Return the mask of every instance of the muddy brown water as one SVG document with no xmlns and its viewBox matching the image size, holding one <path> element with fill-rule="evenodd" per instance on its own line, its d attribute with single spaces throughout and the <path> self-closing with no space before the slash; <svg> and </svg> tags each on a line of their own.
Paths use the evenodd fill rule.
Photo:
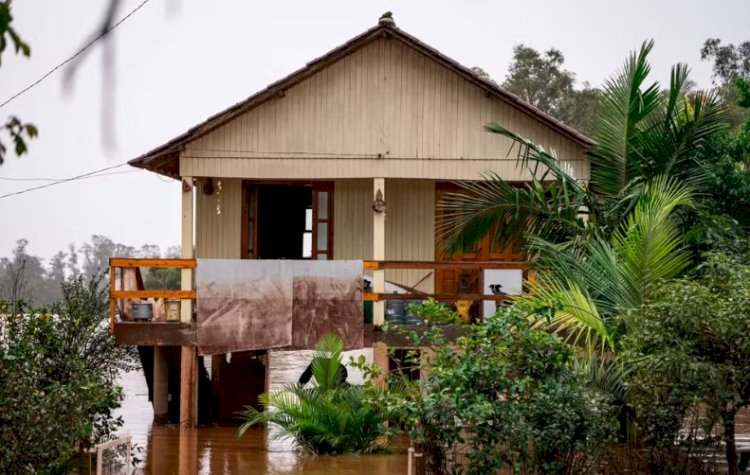
<svg viewBox="0 0 750 475">
<path fill-rule="evenodd" d="M 134 371 L 121 376 L 120 382 L 124 390 L 124 400 L 118 414 L 123 416 L 124 424 L 121 434 L 130 435 L 140 451 L 137 455 L 141 460 L 135 473 L 154 475 L 222 475 L 239 474 L 280 475 L 295 474 L 318 475 L 328 474 L 375 475 L 405 474 L 407 461 L 404 453 L 380 455 L 344 456 L 305 456 L 295 453 L 290 444 L 273 444 L 270 451 L 267 446 L 266 429 L 251 429 L 241 438 L 237 438 L 237 427 L 209 427 L 194 429 L 181 429 L 177 427 L 153 424 L 153 411 L 147 395 L 146 381 L 142 372 Z"/>
</svg>

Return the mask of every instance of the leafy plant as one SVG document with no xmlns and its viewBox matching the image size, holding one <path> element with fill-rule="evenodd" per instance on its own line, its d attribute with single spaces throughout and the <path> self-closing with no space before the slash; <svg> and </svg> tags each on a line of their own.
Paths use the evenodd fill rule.
<svg viewBox="0 0 750 475">
<path fill-rule="evenodd" d="M 260 402 L 263 410 L 259 411 L 249 406 L 240 415 L 245 421 L 239 429 L 240 437 L 253 425 L 271 423 L 280 430 L 271 436 L 275 439 L 293 439 L 303 452 L 316 454 L 372 453 L 386 450 L 388 439 L 399 430 L 385 425 L 390 417 L 386 407 L 378 403 L 385 391 L 374 384 L 352 385 L 341 381 L 339 374 L 344 344 L 338 336 L 330 334 L 323 337 L 318 344 L 312 365 L 314 385 L 305 387 L 297 384 L 288 385 L 280 391 L 261 395 Z"/>
<path fill-rule="evenodd" d="M 690 407 L 702 403 L 707 409 L 707 419 L 721 424 L 730 473 L 736 473 L 737 457 L 735 442 L 735 418 L 738 411 L 750 403 L 750 342 L 748 338 L 750 298 L 750 267 L 720 254 L 711 257 L 703 267 L 701 276 L 697 280 L 683 279 L 664 286 L 658 292 L 659 297 L 628 317 L 633 331 L 624 339 L 625 352 L 621 355 L 631 368 L 634 402 L 640 410 L 644 435 L 661 443 L 672 444 L 681 428 L 681 416 Z"/>
<path fill-rule="evenodd" d="M 114 384 L 117 373 L 131 367 L 133 354 L 127 348 L 116 346 L 106 324 L 108 313 L 108 291 L 99 278 L 89 281 L 77 278 L 63 284 L 63 299 L 48 309 L 31 309 L 19 302 L 15 308 L 5 304 L 0 306 L 0 418 L 0 472 L 10 474 L 67 472 L 79 444 L 83 446 L 111 438 L 122 422 L 121 418 L 114 418 L 113 411 L 120 403 L 121 389 Z"/>
<path fill-rule="evenodd" d="M 695 187 L 703 186 L 707 173 L 698 157 L 712 135 L 725 127 L 724 116 L 725 106 L 713 92 L 692 92 L 687 67 L 679 64 L 673 67 L 669 88 L 663 92 L 657 83 L 649 83 L 650 66 L 647 60 L 654 43 L 647 42 L 627 59 L 620 71 L 606 82 L 594 136 L 597 144 L 589 153 L 592 164 L 591 186 L 579 181 L 568 164 L 559 160 L 554 152 L 530 141 L 496 123 L 487 124 L 486 130 L 509 138 L 514 142 L 518 164 L 529 172 L 531 180 L 522 187 L 512 186 L 490 171 L 481 182 L 459 183 L 464 192 L 447 194 L 440 204 L 447 213 L 440 231 L 448 251 L 470 250 L 490 232 L 498 247 L 525 248 L 531 235 L 558 243 L 584 238 L 595 232 L 606 238 L 623 224 L 646 186 L 658 180 L 675 181 Z"/>
<path fill-rule="evenodd" d="M 436 301 L 432 298 L 428 298 L 427 300 L 419 304 L 412 303 L 407 306 L 408 313 L 416 317 L 424 319 L 427 324 L 455 324 L 461 322 L 457 311 L 453 311 L 448 305 Z"/>
<path fill-rule="evenodd" d="M 469 328 L 469 333 L 451 345 L 440 339 L 425 379 L 419 382 L 418 396 L 401 401 L 401 413 L 412 439 L 421 446 L 427 457 L 428 469 L 431 473 L 491 473 L 504 467 L 518 474 L 551 473 L 572 473 L 590 468 L 594 456 L 611 438 L 614 421 L 602 396 L 588 389 L 574 368 L 575 354 L 557 335 L 533 328 L 529 313 L 547 315 L 554 306 L 541 308 L 511 306 Z M 420 342 L 420 347 L 431 342 Z"/>
</svg>

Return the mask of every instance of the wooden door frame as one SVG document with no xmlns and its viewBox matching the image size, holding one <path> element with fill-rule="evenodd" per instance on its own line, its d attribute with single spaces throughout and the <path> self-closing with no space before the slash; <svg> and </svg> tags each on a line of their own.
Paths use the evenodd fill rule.
<svg viewBox="0 0 750 475">
<path fill-rule="evenodd" d="M 330 180 L 266 180 L 244 179 L 242 183 L 242 190 L 241 259 L 255 259 L 258 251 L 258 228 L 257 224 L 259 203 L 258 196 L 259 187 L 265 185 L 310 186 L 312 191 L 313 200 L 312 205 L 313 212 L 312 235 L 312 245 L 310 261 L 317 257 L 317 235 L 316 216 L 317 212 L 316 191 L 328 191 L 328 219 L 324 222 L 328 223 L 327 247 L 328 260 L 333 259 L 334 244 L 333 237 L 334 218 L 333 211 L 334 181 Z M 249 256 L 247 243 L 248 241 L 249 207 L 250 193 L 254 194 L 254 211 L 253 215 L 255 222 L 253 237 L 253 255 Z"/>
</svg>

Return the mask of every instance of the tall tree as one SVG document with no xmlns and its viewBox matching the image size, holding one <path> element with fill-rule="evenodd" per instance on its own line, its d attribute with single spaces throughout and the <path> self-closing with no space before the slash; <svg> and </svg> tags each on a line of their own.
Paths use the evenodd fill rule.
<svg viewBox="0 0 750 475">
<path fill-rule="evenodd" d="M 561 51 L 553 48 L 543 53 L 522 44 L 514 47 L 513 58 L 505 81 L 502 86 L 543 111 L 588 134 L 593 131 L 592 117 L 596 115 L 600 95 L 600 91 L 587 83 L 579 90 L 575 88 L 575 74 L 563 68 L 564 56 Z M 481 67 L 476 72 L 481 75 Z"/>
<path fill-rule="evenodd" d="M 750 41 L 746 41 L 736 45 L 731 43 L 723 44 L 719 38 L 708 38 L 701 50 L 701 60 L 713 61 L 713 80 L 719 92 L 729 107 L 728 116 L 729 121 L 733 128 L 737 128 L 750 119 L 750 69 Z"/>
<path fill-rule="evenodd" d="M 514 141 L 520 166 L 527 168 L 532 180 L 523 187 L 514 187 L 492 173 L 483 181 L 463 184 L 466 193 L 448 194 L 440 204 L 447 213 L 440 231 L 448 248 L 455 251 L 471 249 L 491 231 L 500 248 L 510 245 L 522 246 L 528 236 L 535 235 L 561 243 L 596 230 L 607 237 L 621 225 L 638 200 L 644 186 L 663 175 L 697 187 L 705 184 L 706 170 L 698 152 L 708 146 L 708 138 L 725 127 L 723 102 L 713 92 L 691 92 L 687 66 L 679 64 L 673 67 L 669 89 L 662 93 L 658 83 L 648 81 L 650 66 L 647 59 L 654 43 L 647 42 L 629 57 L 620 71 L 606 82 L 594 137 L 598 144 L 589 154 L 592 164 L 591 186 L 581 183 L 555 154 L 495 123 L 487 124 L 487 130 L 507 137 Z"/>
<path fill-rule="evenodd" d="M 715 38 L 709 38 L 705 42 L 701 50 L 701 58 L 704 60 L 713 60 L 713 66 L 714 80 L 720 85 L 725 85 L 733 83 L 738 78 L 746 78 L 750 77 L 750 41 L 746 41 L 737 45 L 731 44 L 722 45 L 721 39 Z"/>
</svg>

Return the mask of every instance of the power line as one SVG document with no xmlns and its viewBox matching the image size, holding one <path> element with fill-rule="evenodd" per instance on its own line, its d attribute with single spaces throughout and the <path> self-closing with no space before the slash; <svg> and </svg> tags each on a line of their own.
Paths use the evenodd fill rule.
<svg viewBox="0 0 750 475">
<path fill-rule="evenodd" d="M 79 56 L 99 40 L 107 35 L 124 22 L 149 2 L 151 0 L 143 0 L 141 3 L 115 24 L 90 41 L 74 54 L 62 62 L 46 73 L 37 80 L 25 88 L 15 94 L 0 104 L 0 109 L 14 100 L 42 82 L 61 68 Z"/>
<path fill-rule="evenodd" d="M 45 178 L 41 177 L 37 178 L 15 177 L 0 177 L 0 180 L 9 181 L 39 181 L 58 182 L 68 180 L 65 178 Z M 93 178 L 101 176 L 105 176 L 123 174 L 140 172 L 145 170 L 127 170 L 129 171 L 124 171 L 105 173 L 90 176 L 89 178 Z"/>
<path fill-rule="evenodd" d="M 2 195 L 0 195 L 0 199 L 22 194 L 33 191 L 50 187 L 56 185 L 68 182 L 85 178 L 93 178 L 95 176 L 105 176 L 99 173 L 115 169 L 127 165 L 127 161 L 120 164 L 104 168 L 76 176 L 46 184 Z"/>
</svg>

